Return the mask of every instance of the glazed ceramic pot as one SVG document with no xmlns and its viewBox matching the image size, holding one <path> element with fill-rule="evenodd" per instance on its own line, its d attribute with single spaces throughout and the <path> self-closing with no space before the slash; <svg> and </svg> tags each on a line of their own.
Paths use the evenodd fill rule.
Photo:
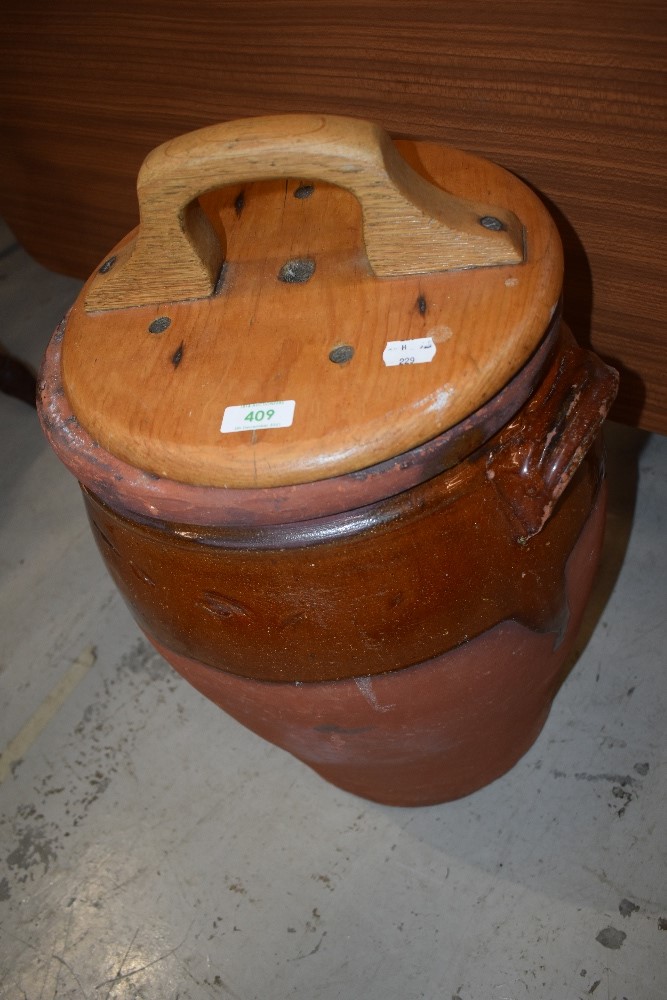
<svg viewBox="0 0 667 1000">
<path fill-rule="evenodd" d="M 585 608 L 602 542 L 606 498 L 599 430 L 617 389 L 617 375 L 576 343 L 560 322 L 561 254 L 553 223 L 535 196 L 514 178 L 485 161 L 429 143 L 392 143 L 380 129 L 350 120 L 298 116 L 228 124 L 183 137 L 150 155 L 139 178 L 141 225 L 100 267 L 51 341 L 41 377 L 41 417 L 56 453 L 79 479 L 94 535 L 109 570 L 144 633 L 178 672 L 240 722 L 298 757 L 335 785 L 371 799 L 395 805 L 427 805 L 465 795 L 506 772 L 534 741 L 547 716 Z"/>
</svg>

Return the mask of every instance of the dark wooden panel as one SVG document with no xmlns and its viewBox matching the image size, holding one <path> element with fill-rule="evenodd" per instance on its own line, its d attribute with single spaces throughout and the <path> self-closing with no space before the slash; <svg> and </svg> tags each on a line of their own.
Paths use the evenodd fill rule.
<svg viewBox="0 0 667 1000">
<path fill-rule="evenodd" d="M 199 126 L 246 115 L 305 110 L 358 115 L 377 120 L 395 134 L 441 141 L 486 155 L 522 176 L 542 194 L 557 218 L 567 254 L 566 315 L 577 334 L 622 370 L 621 394 L 613 416 L 667 433 L 667 338 L 664 332 L 665 236 L 665 5 L 659 0 L 589 0 L 518 0 L 514 3 L 423 0 L 404 2 L 259 0 L 167 4 L 146 0 L 25 2 L 6 5 L 0 48 L 0 105 L 3 153 L 0 169 L 0 210 L 28 249 L 45 265 L 83 277 L 135 221 L 134 177 L 144 154 L 164 139 Z"/>
</svg>

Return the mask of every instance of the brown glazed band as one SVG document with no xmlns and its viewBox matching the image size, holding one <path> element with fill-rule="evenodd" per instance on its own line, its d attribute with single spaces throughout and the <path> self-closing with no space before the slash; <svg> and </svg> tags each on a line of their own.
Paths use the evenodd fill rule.
<svg viewBox="0 0 667 1000">
<path fill-rule="evenodd" d="M 516 414 L 540 383 L 557 347 L 561 316 L 558 308 L 538 348 L 524 366 L 497 395 L 457 425 L 416 448 L 364 470 L 300 485 L 255 489 L 239 489 L 192 485 L 159 477 L 127 464 L 100 446 L 79 423 L 71 409 L 61 380 L 61 343 L 66 330 L 67 316 L 56 330 L 46 351 L 38 387 L 38 409 L 44 432 L 57 455 L 79 482 L 113 509 L 145 518 L 208 526 L 245 526 L 279 524 L 343 513 L 398 494 L 428 480 L 459 463 L 489 440 Z"/>
</svg>

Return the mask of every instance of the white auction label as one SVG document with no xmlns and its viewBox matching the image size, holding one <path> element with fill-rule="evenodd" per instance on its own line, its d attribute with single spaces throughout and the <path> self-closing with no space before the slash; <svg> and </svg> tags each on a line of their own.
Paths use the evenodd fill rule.
<svg viewBox="0 0 667 1000">
<path fill-rule="evenodd" d="M 280 401 L 235 405 L 226 407 L 220 429 L 222 433 L 227 433 L 280 428 L 292 426 L 295 407 L 295 400 L 284 400 Z"/>
<path fill-rule="evenodd" d="M 383 359 L 385 366 L 392 366 L 425 363 L 431 362 L 436 352 L 436 346 L 433 341 L 432 337 L 426 337 L 400 341 L 391 341 L 387 343 L 383 353 Z"/>
</svg>

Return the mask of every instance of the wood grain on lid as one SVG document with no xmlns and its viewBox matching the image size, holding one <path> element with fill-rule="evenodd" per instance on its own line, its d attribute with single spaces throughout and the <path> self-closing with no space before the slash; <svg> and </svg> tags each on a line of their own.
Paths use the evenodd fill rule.
<svg viewBox="0 0 667 1000">
<path fill-rule="evenodd" d="M 477 409 L 516 373 L 539 343 L 557 304 L 562 284 L 562 253 L 556 229 L 540 201 L 516 178 L 483 160 L 437 144 L 402 141 L 396 147 L 418 173 L 455 195 L 514 213 L 526 234 L 523 263 L 381 279 L 372 272 L 364 247 L 360 203 L 346 190 L 306 177 L 232 185 L 201 198 L 206 213 L 227 244 L 226 260 L 216 294 L 206 298 L 86 313 L 87 285 L 71 312 L 63 343 L 63 383 L 77 419 L 100 444 L 133 466 L 186 483 L 243 488 L 296 484 L 366 468 L 434 437 Z M 294 420 L 289 427 L 221 434 L 221 421 L 228 406 L 294 399 Z M 436 354 L 425 364 L 388 366 L 382 361 L 387 342 L 431 337 Z M 109 255 L 123 258 L 123 243 Z"/>
</svg>

